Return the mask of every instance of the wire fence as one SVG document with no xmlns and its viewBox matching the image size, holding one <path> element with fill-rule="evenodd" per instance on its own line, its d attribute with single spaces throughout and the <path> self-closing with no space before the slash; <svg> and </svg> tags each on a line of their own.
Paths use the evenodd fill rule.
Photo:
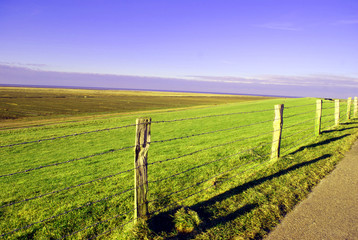
<svg viewBox="0 0 358 240">
<path fill-rule="evenodd" d="M 48 191 L 42 190 L 33 191 L 33 196 L 24 196 L 18 195 L 14 198 L 7 201 L 3 201 L 0 210 L 3 217 L 7 214 L 13 217 L 17 210 L 22 211 L 31 207 L 42 206 L 45 212 L 51 212 L 38 217 L 34 216 L 29 220 L 11 224 L 15 228 L 0 231 L 0 237 L 11 238 L 16 234 L 23 237 L 33 233 L 30 228 L 41 229 L 40 225 L 46 226 L 75 212 L 77 216 L 83 216 L 79 212 L 94 208 L 99 204 L 112 209 L 101 216 L 95 217 L 96 220 L 77 223 L 73 230 L 66 230 L 65 234 L 59 230 L 53 238 L 66 239 L 85 232 L 83 236 L 89 239 L 95 239 L 122 228 L 126 225 L 135 221 L 140 217 L 132 214 L 139 211 L 144 205 L 149 207 L 148 215 L 152 216 L 161 212 L 170 210 L 192 197 L 217 186 L 216 182 L 208 185 L 209 181 L 214 181 L 221 177 L 220 184 L 226 183 L 247 172 L 254 170 L 272 163 L 272 154 L 276 150 L 269 148 L 278 142 L 281 146 L 280 153 L 281 157 L 291 153 L 301 147 L 308 144 L 316 135 L 313 130 L 317 127 L 317 115 L 316 103 L 284 107 L 286 114 L 280 117 L 283 122 L 280 129 L 271 130 L 271 123 L 280 120 L 276 115 L 273 119 L 273 109 L 266 109 L 190 117 L 167 120 L 150 121 L 146 124 L 158 126 L 165 132 L 170 124 L 185 122 L 192 124 L 196 121 L 202 121 L 209 118 L 216 120 L 209 122 L 199 122 L 200 129 L 195 124 L 194 129 L 181 130 L 171 133 L 172 137 L 156 140 L 150 140 L 142 145 L 152 145 L 151 150 L 153 161 L 127 168 L 120 167 L 111 174 L 102 176 L 87 174 L 85 180 L 69 186 Z M 124 150 L 141 148 L 138 144 L 106 150 L 84 156 L 62 161 L 58 161 L 21 169 L 0 175 L 0 179 L 4 180 L 6 184 L 12 185 L 11 178 L 16 178 L 17 183 L 25 182 L 22 177 L 35 178 L 37 170 L 50 169 L 66 166 L 70 168 L 72 163 L 84 164 L 83 171 L 88 171 L 95 164 L 99 164 L 97 157 L 107 156 L 111 153 L 118 154 L 125 152 Z M 114 130 L 136 128 L 144 123 L 133 124 L 82 132 L 3 145 L 0 148 L 9 150 L 10 154 L 16 151 L 16 147 L 23 145 L 29 145 L 46 141 L 54 141 L 61 139 L 102 132 L 110 132 Z M 337 110 L 337 105 L 332 107 L 332 101 L 323 101 L 319 124 L 322 131 L 331 129 L 339 111 L 339 121 L 343 121 L 351 109 L 341 103 L 341 108 Z M 68 193 L 75 200 L 77 195 L 68 191 L 93 184 L 98 184 L 96 199 L 89 199 L 85 202 L 80 204 L 76 201 L 64 205 L 57 203 L 64 201 L 65 196 L 61 195 L 56 199 L 49 196 Z M 138 170 L 145 168 L 146 173 L 149 165 L 148 179 L 131 187 L 128 177 L 135 175 Z M 136 202 L 132 208 L 133 195 L 145 187 L 149 190 L 149 198 L 142 202 Z M 173 149 L 171 142 L 185 140 L 181 148 Z M 119 186 L 123 189 L 112 193 L 102 190 L 114 185 L 108 189 L 115 189 Z M 279 140 L 271 139 L 271 135 L 280 134 Z M 129 196 L 113 203 L 114 199 L 126 195 Z M 173 184 L 167 183 L 174 183 L 180 186 L 171 191 Z M 269 117 L 255 120 L 257 115 Z M 230 118 L 234 116 L 240 116 L 241 121 Z M 103 182 L 107 179 L 116 179 L 115 185 L 112 181 Z M 45 199 L 41 203 L 37 203 L 33 200 Z M 86 188 L 87 195 L 94 195 Z M 111 216 L 109 213 L 118 211 L 120 212 Z M 161 190 L 156 194 L 151 190 Z M 128 153 L 121 158 L 127 159 Z M 189 179 L 182 183 L 184 177 Z M 232 139 L 226 142 L 221 139 Z M 203 173 L 199 178 L 198 171 Z M 205 123 L 208 131 L 204 130 Z M 160 150 L 164 153 L 157 155 Z M 230 124 L 231 127 L 222 127 Z M 189 134 L 185 131 L 194 132 Z M 48 206 L 44 207 L 46 202 Z"/>
</svg>

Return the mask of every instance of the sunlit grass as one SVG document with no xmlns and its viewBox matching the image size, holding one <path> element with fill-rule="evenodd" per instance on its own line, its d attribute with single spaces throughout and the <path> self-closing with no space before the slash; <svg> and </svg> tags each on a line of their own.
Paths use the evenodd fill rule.
<svg viewBox="0 0 358 240">
<path fill-rule="evenodd" d="M 146 115 L 152 118 L 152 132 L 148 170 L 149 192 L 148 198 L 151 217 L 149 223 L 150 237 L 159 239 L 167 237 L 209 239 L 230 239 L 235 237 L 254 238 L 262 236 L 288 211 L 325 175 L 331 170 L 356 137 L 358 123 L 354 121 L 337 129 L 331 129 L 334 123 L 332 103 L 324 102 L 323 115 L 326 121 L 323 125 L 324 133 L 318 137 L 314 137 L 315 98 L 299 99 L 275 99 L 253 102 L 233 103 L 205 108 L 170 112 L 154 112 Z M 55 239 L 83 230 L 67 238 L 79 239 L 92 237 L 114 228 L 105 238 L 121 239 L 126 226 L 120 227 L 133 219 L 133 191 L 125 191 L 134 187 L 132 170 L 124 173 L 86 184 L 43 197 L 6 207 L 0 208 L 0 235 L 79 207 L 79 209 L 7 235 L 9 239 L 33 238 L 38 239 Z M 133 149 L 129 148 L 33 171 L 0 178 L 0 206 L 74 186 L 121 172 L 133 168 Z M 1 148 L 0 176 L 53 163 L 57 163 L 134 145 L 135 126 L 113 130 L 97 132 L 53 140 Z M 5 145 L 83 132 L 134 124 L 139 114 L 105 119 L 91 120 L 30 128 L 1 131 L 0 145 Z M 285 103 L 284 126 L 293 126 L 283 130 L 282 156 L 276 164 L 269 161 L 271 148 L 273 111 L 274 104 Z M 197 212 L 201 221 L 197 229 L 190 233 L 178 233 L 175 229 L 174 210 L 185 206 Z M 243 112 L 262 111 L 269 111 L 246 114 L 236 114 L 174 122 L 159 122 L 168 120 Z M 344 118 L 344 103 L 342 103 L 342 122 Z M 234 128 L 255 123 L 259 124 L 246 127 Z M 184 139 L 160 142 L 179 137 Z M 306 106 L 291 108 L 300 105 Z"/>
</svg>

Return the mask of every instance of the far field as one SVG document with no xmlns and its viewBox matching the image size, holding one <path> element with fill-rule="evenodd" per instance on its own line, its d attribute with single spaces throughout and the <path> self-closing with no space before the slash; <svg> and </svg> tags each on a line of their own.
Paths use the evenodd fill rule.
<svg viewBox="0 0 358 240">
<path fill-rule="evenodd" d="M 115 115 L 143 111 L 149 111 L 163 109 L 173 109 L 212 105 L 223 104 L 264 99 L 270 99 L 269 97 L 230 95 L 207 94 L 143 91 L 99 90 L 67 89 L 43 88 L 28 88 L 0 87 L 0 128 L 22 126 L 26 120 L 26 126 L 39 124 L 45 122 L 52 122 L 76 120 L 93 117 L 98 118 L 98 115 Z"/>
<path fill-rule="evenodd" d="M 31 116 L 26 108 L 19 111 L 16 119 L 6 119 L 7 124 L 13 121 L 23 128 L 4 129 L 0 133 L 0 237 L 7 239 L 151 239 L 159 240 L 173 239 L 261 239 L 300 201 L 305 198 L 313 187 L 332 170 L 358 136 L 358 119 L 346 120 L 347 103 L 341 102 L 341 126 L 334 127 L 334 101 L 323 101 L 322 134 L 316 137 L 314 133 L 316 98 L 272 99 L 256 97 L 196 95 L 173 93 L 141 93 L 136 97 L 134 92 L 106 93 L 76 90 L 62 98 L 41 89 L 44 99 L 24 98 L 8 106 L 31 105 L 33 99 L 44 109 L 37 108 L 39 114 Z M 148 198 L 150 215 L 147 224 L 133 226 L 134 196 L 133 150 L 136 117 L 152 117 L 151 136 L 148 161 Z M 274 113 L 275 104 L 285 104 L 281 151 L 281 158 L 277 161 L 270 161 Z M 50 105 L 56 103 L 57 99 L 71 102 L 66 108 L 82 109 L 77 118 L 67 121 L 70 112 L 57 110 L 48 115 L 41 115 L 42 110 L 51 112 Z M 116 97 L 132 99 L 131 109 L 124 114 L 115 113 Z M 145 109 L 133 108 L 146 98 L 153 100 L 153 106 Z M 85 118 L 92 106 L 87 100 L 96 101 L 103 111 L 91 112 L 90 118 Z M 111 110 L 104 111 L 106 97 Z M 57 94 L 63 90 L 54 90 Z"/>
</svg>

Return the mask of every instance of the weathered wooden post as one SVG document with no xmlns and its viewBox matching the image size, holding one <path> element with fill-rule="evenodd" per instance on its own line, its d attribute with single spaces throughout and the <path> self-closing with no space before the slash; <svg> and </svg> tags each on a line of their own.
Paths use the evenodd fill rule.
<svg viewBox="0 0 358 240">
<path fill-rule="evenodd" d="M 322 100 L 316 100 L 316 113 L 315 130 L 315 134 L 316 136 L 320 135 L 321 131 L 321 125 L 322 109 Z"/>
<path fill-rule="evenodd" d="M 358 109 L 358 101 L 357 97 L 354 97 L 354 105 L 353 103 L 354 107 L 354 113 L 353 117 L 356 118 L 358 117 L 357 115 Z"/>
<path fill-rule="evenodd" d="M 337 99 L 335 101 L 335 126 L 338 126 L 340 122 L 340 101 L 341 100 Z"/>
<path fill-rule="evenodd" d="M 138 118 L 136 121 L 136 128 L 135 151 L 135 155 L 134 164 L 136 169 L 135 170 L 135 219 L 142 219 L 146 220 L 148 215 L 148 211 L 147 194 L 148 190 L 147 173 L 147 165 L 148 151 L 150 143 L 151 122 L 151 118 Z"/>
<path fill-rule="evenodd" d="M 351 118 L 351 109 L 352 99 L 350 96 L 347 101 L 347 120 L 350 120 Z"/>
<path fill-rule="evenodd" d="M 284 105 L 282 104 L 278 104 L 280 105 L 275 105 L 275 118 L 273 124 L 273 138 L 271 156 L 271 161 L 277 161 L 280 156 L 280 148 L 282 131 L 283 121 L 283 113 Z"/>
</svg>

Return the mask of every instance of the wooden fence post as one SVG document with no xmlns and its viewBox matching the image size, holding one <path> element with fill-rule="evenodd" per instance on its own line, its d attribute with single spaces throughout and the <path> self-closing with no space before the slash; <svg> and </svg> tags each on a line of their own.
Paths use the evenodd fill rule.
<svg viewBox="0 0 358 240">
<path fill-rule="evenodd" d="M 277 161 L 280 156 L 280 148 L 282 131 L 283 121 L 283 113 L 284 105 L 282 104 L 278 104 L 280 105 L 275 105 L 275 118 L 273 124 L 273 140 L 272 144 L 271 161 Z"/>
<path fill-rule="evenodd" d="M 354 116 L 353 114 L 354 118 L 357 118 L 358 116 L 357 117 L 358 107 L 358 102 L 357 97 L 354 97 L 354 105 L 353 103 L 354 107 Z"/>
<path fill-rule="evenodd" d="M 140 218 L 146 220 L 148 215 L 148 211 L 147 194 L 148 190 L 147 173 L 147 165 L 148 151 L 150 143 L 151 122 L 151 118 L 138 118 L 136 121 L 136 128 L 135 151 L 135 155 L 134 164 L 136 169 L 135 170 L 135 220 Z"/>
<path fill-rule="evenodd" d="M 316 136 L 320 135 L 321 131 L 321 125 L 322 109 L 322 100 L 316 100 L 316 117 L 315 130 L 315 134 Z"/>
<path fill-rule="evenodd" d="M 350 120 L 351 118 L 351 111 L 352 99 L 350 96 L 347 101 L 347 120 Z"/>
<path fill-rule="evenodd" d="M 341 100 L 337 99 L 335 101 L 335 126 L 338 126 L 340 122 L 340 101 Z"/>
</svg>

